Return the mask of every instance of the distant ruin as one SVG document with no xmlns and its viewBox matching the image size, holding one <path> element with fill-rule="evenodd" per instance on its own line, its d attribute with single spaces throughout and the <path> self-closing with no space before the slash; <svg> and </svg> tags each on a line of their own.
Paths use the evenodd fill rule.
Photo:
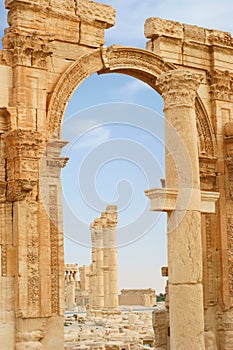
<svg viewBox="0 0 233 350">
<path fill-rule="evenodd" d="M 119 313 L 118 305 L 138 305 L 151 307 L 156 304 L 156 298 L 155 291 L 151 289 L 125 290 L 121 290 L 121 293 L 118 297 L 118 269 L 117 246 L 117 238 L 116 234 L 117 226 L 117 219 L 118 215 L 116 206 L 108 205 L 105 212 L 102 212 L 101 217 L 94 220 L 90 226 L 92 246 L 92 260 L 90 266 L 84 266 L 80 267 L 76 264 L 65 264 L 64 272 L 65 288 L 65 309 L 71 311 L 78 310 L 78 307 L 84 307 L 88 308 L 88 313 L 97 316 L 101 317 L 106 314 L 114 314 Z"/>
<path fill-rule="evenodd" d="M 102 213 L 100 218 L 94 220 L 90 226 L 92 245 L 92 260 L 90 266 L 85 266 L 78 268 L 78 265 L 68 264 L 65 265 L 65 279 L 66 301 L 66 308 L 69 310 L 74 310 L 75 305 L 88 306 L 88 312 L 96 316 L 103 316 L 104 313 L 111 314 L 119 313 L 118 304 L 118 270 L 117 247 L 116 233 L 117 219 L 117 206 L 107 206 L 106 211 Z M 77 280 L 77 273 L 80 272 L 80 281 Z"/>
<path fill-rule="evenodd" d="M 119 300 L 119 304 L 122 305 L 138 305 L 146 307 L 151 307 L 156 306 L 156 299 L 155 290 L 154 290 L 150 288 L 146 289 L 123 289 L 120 291 Z"/>
<path fill-rule="evenodd" d="M 147 19 L 145 23 L 145 35 L 148 41 L 146 50 L 116 46 L 104 47 L 104 31 L 115 24 L 115 10 L 109 6 L 86 0 L 6 0 L 9 27 L 5 31 L 0 58 L 1 89 L 0 94 L 0 175 L 0 211 L 1 215 L 0 236 L 0 342 L 2 350 L 25 349 L 32 347 L 47 350 L 64 350 L 64 256 L 62 224 L 62 206 L 60 172 L 68 160 L 59 156 L 66 142 L 60 139 L 60 130 L 66 106 L 72 94 L 85 79 L 94 73 L 104 74 L 116 73 L 127 74 L 146 83 L 164 98 L 166 161 L 166 187 L 146 191 L 152 210 L 167 212 L 169 299 L 169 316 L 171 349 L 188 350 L 205 350 L 204 324 L 208 324 L 208 334 L 216 339 L 219 350 L 232 350 L 233 328 L 233 114 L 233 39 L 230 33 L 154 18 Z M 113 289 L 108 294 L 113 307 L 117 307 L 114 271 L 112 272 Z M 98 307 L 103 304 L 102 282 L 97 281 L 97 291 L 92 291 L 98 298 Z"/>
</svg>

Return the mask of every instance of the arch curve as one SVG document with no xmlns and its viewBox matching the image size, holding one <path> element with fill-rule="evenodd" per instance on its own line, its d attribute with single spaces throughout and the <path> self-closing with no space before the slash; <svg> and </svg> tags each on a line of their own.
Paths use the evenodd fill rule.
<svg viewBox="0 0 233 350">
<path fill-rule="evenodd" d="M 50 137 L 56 129 L 60 127 L 64 114 L 66 106 L 71 96 L 80 84 L 87 78 L 94 73 L 102 74 L 113 73 L 119 73 L 129 75 L 146 83 L 159 93 L 160 93 L 156 84 L 157 77 L 168 70 L 177 69 L 174 65 L 165 61 L 159 56 L 149 51 L 141 49 L 114 45 L 107 48 L 99 48 L 88 54 L 82 56 L 76 61 L 62 74 L 55 87 L 47 103 L 47 113 L 48 137 Z M 215 141 L 211 123 L 200 96 L 197 96 L 195 107 L 197 119 L 197 127 L 199 138 L 199 149 L 200 155 L 211 157 L 215 157 L 216 151 Z"/>
</svg>

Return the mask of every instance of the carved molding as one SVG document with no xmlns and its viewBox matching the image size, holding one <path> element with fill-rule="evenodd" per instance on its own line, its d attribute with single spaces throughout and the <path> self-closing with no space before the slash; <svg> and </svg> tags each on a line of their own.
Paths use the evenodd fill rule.
<svg viewBox="0 0 233 350">
<path fill-rule="evenodd" d="M 0 133 L 3 133 L 9 131 L 10 127 L 10 114 L 6 107 L 0 107 Z"/>
<path fill-rule="evenodd" d="M 125 47 L 121 46 L 114 45 L 107 48 L 104 48 L 102 52 L 102 57 L 104 65 L 104 69 L 98 73 L 102 74 L 109 73 L 114 71 L 127 73 L 128 69 L 132 76 L 134 76 L 134 71 L 136 74 L 140 72 L 144 77 L 144 81 L 148 83 L 148 77 L 152 78 L 154 89 L 157 77 L 164 72 L 168 71 L 175 68 L 172 64 L 165 62 L 161 57 L 157 55 L 152 52 L 141 49 Z"/>
<path fill-rule="evenodd" d="M 216 141 L 212 125 L 209 118 L 205 108 L 201 99 L 198 95 L 195 102 L 195 104 L 196 120 L 199 144 L 199 153 L 200 157 L 207 157 L 211 159 L 215 157 L 216 155 Z"/>
<path fill-rule="evenodd" d="M 210 86 L 210 90 L 211 98 L 214 99 L 226 101 L 232 101 L 233 99 L 233 74 L 231 73 L 227 70 L 223 71 L 215 69 L 210 72 L 209 71 L 208 78 Z"/>
<path fill-rule="evenodd" d="M 200 73 L 193 73 L 189 71 L 177 70 L 179 69 L 167 72 L 158 77 L 157 85 L 164 99 L 165 108 L 183 105 L 181 106 L 189 106 L 194 108 L 195 100 L 197 94 L 197 90 L 203 77 Z"/>
<path fill-rule="evenodd" d="M 6 154 L 7 186 L 7 200 L 12 202 L 25 199 L 27 193 L 31 192 L 34 186 L 38 183 L 39 177 L 39 160 L 44 150 L 45 141 L 44 140 L 39 132 L 23 130 L 18 129 L 3 136 L 5 143 Z"/>
<path fill-rule="evenodd" d="M 59 274 L 59 267 L 58 244 L 59 240 L 58 219 L 57 196 L 57 185 L 49 185 L 49 206 L 50 228 L 50 240 L 51 254 L 50 258 L 51 274 L 51 310 L 53 315 L 59 314 L 59 282 L 58 278 Z"/>
<path fill-rule="evenodd" d="M 24 200 L 26 198 L 27 194 L 31 192 L 36 184 L 37 184 L 37 181 L 33 181 L 17 179 L 18 180 L 13 181 L 9 181 L 7 184 L 7 201 L 11 202 L 20 201 Z"/>
<path fill-rule="evenodd" d="M 229 284 L 229 292 L 230 298 L 233 298 L 233 216 L 229 215 L 227 217 L 227 240 L 228 248 L 227 246 L 228 252 L 228 271 L 229 281 L 228 286 Z"/>
<path fill-rule="evenodd" d="M 185 201 L 178 202 L 178 195 L 182 196 L 184 193 L 184 198 L 186 199 L 185 194 L 186 190 L 182 193 L 182 189 L 168 188 L 152 188 L 154 189 L 145 190 L 145 195 L 150 199 L 151 207 L 151 211 L 156 211 L 171 212 L 175 210 L 181 210 L 179 209 L 186 210 L 192 208 L 192 209 L 201 211 L 203 213 L 215 213 L 215 204 L 219 197 L 219 193 L 211 191 L 200 191 L 201 202 L 199 206 L 198 199 L 198 193 L 193 190 L 189 189 L 187 194 L 191 197 L 191 193 L 196 200 L 193 205 L 190 201 L 187 208 Z"/>
<path fill-rule="evenodd" d="M 47 103 L 48 107 L 48 111 L 47 113 L 49 130 L 48 131 L 48 138 L 60 127 L 65 110 L 65 107 L 75 89 L 90 75 L 95 72 L 99 71 L 103 66 L 100 49 L 96 49 L 92 54 L 82 56 L 79 60 L 72 64 L 64 73 L 59 80 L 52 94 L 49 98 Z"/>
<path fill-rule="evenodd" d="M 2 277 L 6 277 L 7 275 L 7 249 L 6 245 L 2 245 L 1 248 L 1 267 Z"/>
<path fill-rule="evenodd" d="M 200 156 L 199 158 L 200 176 L 201 184 L 200 182 L 201 188 L 201 190 L 209 191 L 213 191 L 216 190 L 216 161 L 217 159 L 213 157 L 208 157 Z"/>
<path fill-rule="evenodd" d="M 98 49 L 89 54 L 83 56 L 69 67 L 62 75 L 58 81 L 52 93 L 47 102 L 48 137 L 53 134 L 56 129 L 60 127 L 67 103 L 70 97 L 77 87 L 90 75 L 95 72 L 102 74 L 116 72 L 130 75 L 145 82 L 160 93 L 159 87 L 155 85 L 157 77 L 163 73 L 176 68 L 171 64 L 166 62 L 160 57 L 149 51 L 140 49 L 117 46 L 112 46 L 102 50 Z M 197 119 L 197 126 L 200 144 L 200 154 L 213 157 L 215 154 L 216 150 L 213 130 L 204 106 L 199 96 L 197 95 L 195 104 Z"/>
<path fill-rule="evenodd" d="M 224 132 L 225 140 L 224 138 L 226 149 L 226 156 L 225 160 L 231 177 L 233 176 L 233 123 L 231 122 L 224 124 Z"/>
<path fill-rule="evenodd" d="M 48 39 L 42 38 L 35 35 L 27 35 L 16 33 L 9 32 L 3 39 L 3 44 L 5 49 L 7 49 L 10 54 L 11 58 L 11 62 L 6 62 L 10 65 L 21 65 L 25 66 L 42 68 L 46 68 L 47 64 L 47 58 L 52 55 L 52 52 L 50 51 L 48 43 L 49 43 Z"/>
<path fill-rule="evenodd" d="M 216 45 L 228 47 L 233 47 L 233 39 L 230 32 L 226 32 L 215 30 L 210 30 L 206 29 L 206 40 L 209 44 L 214 45 Z"/>
<path fill-rule="evenodd" d="M 216 316 L 217 320 L 217 329 L 220 331 L 233 331 L 233 319 L 232 310 L 228 310 L 230 311 L 222 312 L 217 312 Z"/>
</svg>

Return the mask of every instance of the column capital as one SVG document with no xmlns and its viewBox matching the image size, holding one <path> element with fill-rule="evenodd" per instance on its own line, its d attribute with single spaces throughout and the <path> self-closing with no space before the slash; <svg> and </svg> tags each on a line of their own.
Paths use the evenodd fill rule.
<svg viewBox="0 0 233 350">
<path fill-rule="evenodd" d="M 214 69 L 208 73 L 208 79 L 210 87 L 210 92 L 212 100 L 232 101 L 233 99 L 233 95 L 232 91 L 233 87 L 233 74 L 231 73 L 227 70 L 221 71 L 223 70 Z"/>
<path fill-rule="evenodd" d="M 172 70 L 164 73 L 158 77 L 156 84 L 161 93 L 164 100 L 165 108 L 168 108 L 174 106 L 187 106 L 194 107 L 195 99 L 198 88 L 203 78 L 202 74 L 197 73 L 193 73 L 185 70 L 178 69 L 176 70 Z"/>
</svg>

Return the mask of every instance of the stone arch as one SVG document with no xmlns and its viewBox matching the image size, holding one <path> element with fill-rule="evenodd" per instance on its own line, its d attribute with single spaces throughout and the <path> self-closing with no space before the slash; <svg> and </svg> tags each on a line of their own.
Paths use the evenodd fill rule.
<svg viewBox="0 0 233 350">
<path fill-rule="evenodd" d="M 164 61 L 161 57 L 147 50 L 113 45 L 107 48 L 100 48 L 95 50 L 91 53 L 83 56 L 72 64 L 61 76 L 47 102 L 47 112 L 48 138 L 61 124 L 66 106 L 72 94 L 81 83 L 93 73 L 103 74 L 110 73 L 119 73 L 129 75 L 146 83 L 159 93 L 161 93 L 156 85 L 157 77 L 168 70 L 176 69 L 175 65 Z M 195 105 L 196 109 L 197 123 L 197 127 L 199 138 L 199 151 L 201 156 L 215 158 L 215 143 L 214 134 L 210 120 L 200 97 L 197 96 Z"/>
</svg>

